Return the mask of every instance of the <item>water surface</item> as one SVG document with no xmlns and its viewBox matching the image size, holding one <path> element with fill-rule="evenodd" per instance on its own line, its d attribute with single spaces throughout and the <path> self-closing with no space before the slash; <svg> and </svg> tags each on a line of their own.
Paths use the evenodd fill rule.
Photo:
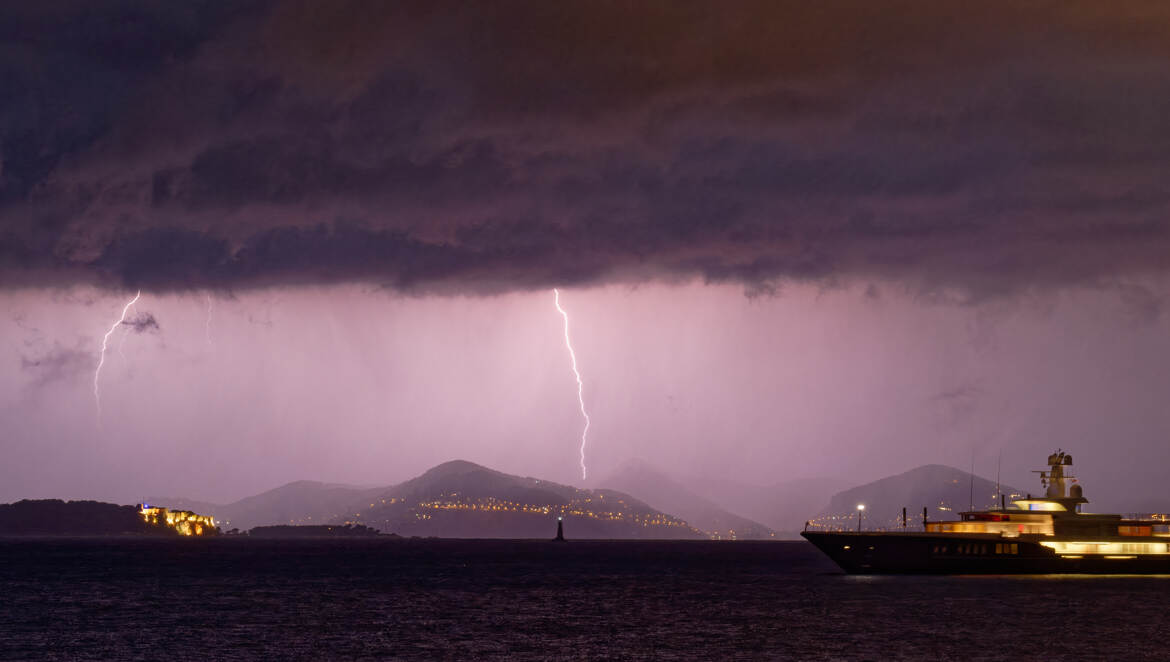
<svg viewBox="0 0 1170 662">
<path fill-rule="evenodd" d="M 1067 576 L 869 577 L 843 575 L 811 545 L 801 542 L 586 542 L 412 540 L 0 540 L 0 659 L 35 660 L 376 659 L 973 659 L 1166 659 L 1161 627 L 1170 620 L 1170 577 Z"/>
</svg>

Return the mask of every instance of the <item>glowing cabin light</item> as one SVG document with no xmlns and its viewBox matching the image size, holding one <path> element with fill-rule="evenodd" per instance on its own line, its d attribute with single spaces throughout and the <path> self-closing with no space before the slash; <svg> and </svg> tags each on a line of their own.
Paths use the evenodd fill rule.
<svg viewBox="0 0 1170 662">
<path fill-rule="evenodd" d="M 1029 500 L 1026 499 L 1013 501 L 1013 504 L 1023 510 L 1047 512 L 1055 512 L 1068 511 L 1065 506 L 1056 502 L 1040 500 Z"/>
<path fill-rule="evenodd" d="M 1124 556 L 1140 554 L 1145 555 L 1165 555 L 1170 554 L 1170 548 L 1167 543 L 1155 542 L 1117 542 L 1095 541 L 1043 541 L 1039 544 L 1054 550 L 1059 555 L 1074 555 L 1095 554 L 1107 556 Z"/>
</svg>

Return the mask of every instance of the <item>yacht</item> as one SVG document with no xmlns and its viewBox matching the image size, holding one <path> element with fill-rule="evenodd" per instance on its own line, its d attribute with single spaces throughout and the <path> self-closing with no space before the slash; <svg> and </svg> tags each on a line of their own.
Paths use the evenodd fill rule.
<svg viewBox="0 0 1170 662">
<path fill-rule="evenodd" d="M 924 508 L 922 531 L 907 531 L 904 510 L 902 531 L 805 531 L 801 534 L 848 573 L 1033 574 L 1065 573 L 1124 574 L 1170 574 L 1170 524 L 1164 516 L 1137 517 L 1083 512 L 1082 507 L 1088 503 L 1083 488 L 1072 474 L 1072 455 L 1059 451 L 1048 457 L 1048 469 L 1039 472 L 1044 496 L 1015 499 L 1008 504 L 1002 495 L 998 509 L 961 512 L 957 521 L 927 521 Z"/>
</svg>

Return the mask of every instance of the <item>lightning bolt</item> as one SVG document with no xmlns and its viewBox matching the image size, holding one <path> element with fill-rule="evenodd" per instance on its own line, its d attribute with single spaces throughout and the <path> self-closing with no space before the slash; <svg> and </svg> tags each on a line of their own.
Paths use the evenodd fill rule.
<svg viewBox="0 0 1170 662">
<path fill-rule="evenodd" d="M 211 330 L 210 332 L 212 317 L 212 299 L 210 294 L 206 294 L 207 314 L 205 325 L 205 333 L 206 343 L 208 347 L 213 347 L 213 342 L 211 336 Z"/>
<path fill-rule="evenodd" d="M 559 290 L 554 287 L 554 302 L 557 309 L 564 319 L 564 333 L 565 341 L 571 360 L 572 369 L 576 379 L 580 409 L 585 422 L 581 437 L 580 456 L 580 464 L 582 472 L 582 480 L 586 479 L 587 471 L 585 460 L 585 452 L 587 440 L 587 435 L 590 424 L 590 419 L 586 409 L 583 394 L 583 382 L 577 366 L 577 362 L 570 338 L 569 319 L 567 312 L 561 307 L 559 299 Z"/>
<path fill-rule="evenodd" d="M 93 385 L 93 389 L 99 425 L 101 418 L 101 410 L 99 380 L 101 370 L 104 364 L 105 356 L 108 346 L 108 341 L 110 337 L 120 325 L 124 322 L 129 310 L 139 299 L 142 293 L 139 290 L 135 297 L 126 304 L 123 309 L 120 318 L 114 322 L 108 331 L 104 334 L 101 345 L 99 362 L 95 370 Z"/>
</svg>

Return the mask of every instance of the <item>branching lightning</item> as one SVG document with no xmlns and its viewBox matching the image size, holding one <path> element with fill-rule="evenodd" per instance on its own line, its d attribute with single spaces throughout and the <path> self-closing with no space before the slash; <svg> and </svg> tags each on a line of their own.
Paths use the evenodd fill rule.
<svg viewBox="0 0 1170 662">
<path fill-rule="evenodd" d="M 554 287 L 554 302 L 564 321 L 564 335 L 566 344 L 571 360 L 572 369 L 577 383 L 580 409 L 584 419 L 584 426 L 581 437 L 580 456 L 580 462 L 582 473 L 582 480 L 587 478 L 587 470 L 585 460 L 585 452 L 587 440 L 587 435 L 590 424 L 590 419 L 586 409 L 583 394 L 583 382 L 577 366 L 577 362 L 570 338 L 569 319 L 567 312 L 561 306 L 559 300 L 559 290 Z"/>
<path fill-rule="evenodd" d="M 106 352 L 108 348 L 108 341 L 110 337 L 120 325 L 124 322 L 129 311 L 139 299 L 142 293 L 139 290 L 135 297 L 126 304 L 123 309 L 120 318 L 114 322 L 108 331 L 104 334 L 101 345 L 99 362 L 95 370 L 93 385 L 93 389 L 99 424 L 101 419 L 101 410 L 99 380 L 101 370 L 104 364 Z"/>
</svg>

